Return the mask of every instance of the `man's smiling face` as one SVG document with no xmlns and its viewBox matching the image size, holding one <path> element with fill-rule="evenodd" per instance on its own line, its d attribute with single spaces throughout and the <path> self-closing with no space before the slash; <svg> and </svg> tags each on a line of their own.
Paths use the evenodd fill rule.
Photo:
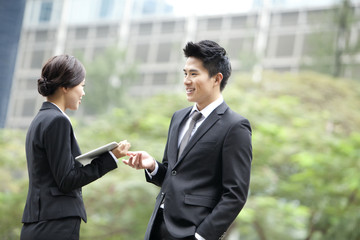
<svg viewBox="0 0 360 240">
<path fill-rule="evenodd" d="M 214 101 L 220 96 L 220 84 L 221 80 L 217 79 L 217 75 L 210 77 L 207 69 L 203 66 L 203 62 L 199 59 L 194 57 L 188 57 L 183 70 L 184 72 L 184 83 L 186 91 L 188 101 L 196 103 L 199 110 L 201 110 Z"/>
</svg>

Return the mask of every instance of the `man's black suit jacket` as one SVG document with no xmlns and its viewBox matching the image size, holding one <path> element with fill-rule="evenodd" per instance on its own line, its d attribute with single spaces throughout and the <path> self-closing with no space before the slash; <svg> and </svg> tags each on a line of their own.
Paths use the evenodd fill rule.
<svg viewBox="0 0 360 240">
<path fill-rule="evenodd" d="M 234 112 L 224 102 L 215 109 L 204 121 L 197 130 L 178 159 L 178 140 L 180 127 L 186 120 L 192 108 L 191 107 L 175 112 L 170 123 L 167 142 L 162 163 L 158 162 L 159 166 L 157 174 L 151 178 L 146 174 L 147 181 L 162 187 L 156 201 L 155 208 L 149 222 L 147 231 L 145 235 L 145 240 L 149 239 L 154 220 L 160 205 L 164 201 L 164 220 L 169 231 L 174 237 L 182 238 L 188 236 L 194 236 L 195 231 L 207 240 L 218 239 L 223 235 L 242 209 L 246 201 L 249 187 L 251 163 L 252 159 L 251 129 L 249 121 L 245 118 Z"/>
<path fill-rule="evenodd" d="M 29 186 L 27 198 L 22 220 L 23 223 L 28 223 L 74 216 L 79 216 L 86 222 L 86 213 L 82 197 L 81 187 L 99 178 L 111 170 L 117 168 L 117 164 L 110 154 L 106 153 L 95 159 L 89 164 L 85 166 L 75 160 L 75 157 L 81 154 L 79 147 L 75 138 L 71 124 L 67 117 L 54 105 L 49 102 L 44 102 L 39 112 L 32 122 L 28 130 L 26 141 L 26 152 L 29 180 Z"/>
</svg>

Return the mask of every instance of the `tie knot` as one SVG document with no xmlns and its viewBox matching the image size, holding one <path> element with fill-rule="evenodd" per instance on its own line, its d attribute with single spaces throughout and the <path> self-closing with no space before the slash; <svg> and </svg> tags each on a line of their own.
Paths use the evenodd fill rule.
<svg viewBox="0 0 360 240">
<path fill-rule="evenodd" d="M 197 121 L 202 117 L 202 114 L 200 112 L 196 111 L 195 111 L 192 116 L 191 118 L 196 122 Z"/>
</svg>

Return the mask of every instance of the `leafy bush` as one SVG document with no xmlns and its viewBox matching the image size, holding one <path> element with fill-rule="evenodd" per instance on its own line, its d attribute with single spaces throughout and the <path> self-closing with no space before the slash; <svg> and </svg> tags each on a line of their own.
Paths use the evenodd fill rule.
<svg viewBox="0 0 360 240">
<path fill-rule="evenodd" d="M 307 72 L 298 75 L 287 73 L 276 73 L 268 72 L 263 75 L 262 82 L 252 82 L 250 75 L 238 75 L 233 77 L 223 93 L 225 100 L 231 108 L 249 119 L 253 129 L 253 158 L 250 193 L 247 204 L 233 225 L 229 234 L 235 238 L 251 240 L 296 239 L 318 240 L 323 239 L 359 239 L 360 207 L 358 174 L 360 150 L 360 83 Z M 153 208 L 158 188 L 145 182 L 144 173 L 127 167 L 119 161 L 119 168 L 83 189 L 84 199 L 88 214 L 88 223 L 81 226 L 81 239 L 125 239 L 142 239 Z M 156 95 L 144 101 L 127 98 L 126 107 L 113 109 L 110 114 L 84 119 L 72 118 L 73 124 L 81 149 L 84 152 L 108 142 L 126 139 L 131 142 L 133 150 L 145 150 L 161 161 L 171 116 L 174 111 L 189 105 L 184 94 Z M 18 239 L 21 227 L 20 222 L 27 191 L 27 177 L 24 144 L 25 131 L 4 129 L 0 133 L 0 239 Z"/>
</svg>

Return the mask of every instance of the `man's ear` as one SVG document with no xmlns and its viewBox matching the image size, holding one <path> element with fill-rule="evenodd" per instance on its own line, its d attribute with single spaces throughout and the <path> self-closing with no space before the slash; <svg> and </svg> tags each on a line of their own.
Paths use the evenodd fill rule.
<svg viewBox="0 0 360 240">
<path fill-rule="evenodd" d="M 216 74 L 215 79 L 215 83 L 219 84 L 220 85 L 223 78 L 222 72 L 221 74 L 220 72 Z"/>
</svg>

